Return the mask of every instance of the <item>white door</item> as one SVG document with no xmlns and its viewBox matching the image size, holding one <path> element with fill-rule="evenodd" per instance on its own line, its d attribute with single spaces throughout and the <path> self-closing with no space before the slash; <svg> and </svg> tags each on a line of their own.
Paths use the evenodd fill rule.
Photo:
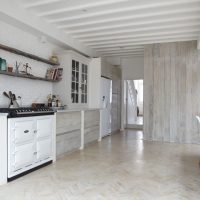
<svg viewBox="0 0 200 200">
<path fill-rule="evenodd" d="M 34 121 L 32 118 L 24 119 L 18 118 L 16 119 L 12 119 L 11 122 L 12 123 L 11 127 L 13 127 L 11 131 L 12 136 L 13 134 L 12 138 L 14 138 L 14 140 L 15 144 L 19 144 L 33 140 L 34 140 Z"/>
<path fill-rule="evenodd" d="M 112 99 L 111 95 L 112 91 L 112 86 L 111 81 L 110 79 L 102 78 L 101 79 L 101 95 L 100 99 L 101 105 L 101 136 L 103 137 L 111 133 L 111 103 Z"/>
<path fill-rule="evenodd" d="M 50 138 L 46 139 L 44 139 L 37 142 L 37 161 L 40 161 L 51 157 L 52 155 L 52 143 Z"/>
<path fill-rule="evenodd" d="M 37 153 L 37 161 L 39 161 L 52 157 L 52 135 L 53 117 L 51 116 L 43 116 L 36 119 L 37 139 L 36 145 Z"/>
<path fill-rule="evenodd" d="M 28 143 L 30 144 L 25 144 L 20 146 L 16 146 L 15 149 L 15 151 L 13 155 L 14 161 L 12 166 L 15 168 L 11 171 L 15 171 L 33 164 L 34 163 L 35 155 L 35 148 L 34 143 Z"/>
<path fill-rule="evenodd" d="M 41 116 L 43 117 L 38 117 L 36 120 L 36 125 L 37 129 L 36 127 L 37 133 L 37 138 L 39 138 L 48 137 L 52 135 L 52 134 L 53 118 L 50 116 Z"/>
<path fill-rule="evenodd" d="M 14 174 L 19 170 L 24 168 L 33 164 L 35 159 L 35 146 L 34 142 L 35 132 L 35 124 L 34 120 L 31 116 L 30 118 L 16 118 L 8 119 L 8 177 L 10 177 Z"/>
</svg>

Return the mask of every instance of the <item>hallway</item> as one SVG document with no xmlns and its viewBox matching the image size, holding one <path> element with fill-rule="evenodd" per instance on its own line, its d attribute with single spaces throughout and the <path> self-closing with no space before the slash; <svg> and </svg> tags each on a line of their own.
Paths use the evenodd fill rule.
<svg viewBox="0 0 200 200">
<path fill-rule="evenodd" d="M 86 147 L 85 150 L 72 153 L 61 158 L 54 164 L 34 172 L 19 179 L 0 187 L 0 199 L 3 200 L 93 200 L 184 200 L 195 200 L 199 199 L 200 193 L 200 170 L 198 164 L 200 157 L 200 146 L 196 145 L 189 145 L 175 144 L 156 142 L 141 141 L 142 133 L 130 130 L 126 130 L 122 133 L 118 133 L 103 139 L 101 143 L 95 143 Z"/>
</svg>

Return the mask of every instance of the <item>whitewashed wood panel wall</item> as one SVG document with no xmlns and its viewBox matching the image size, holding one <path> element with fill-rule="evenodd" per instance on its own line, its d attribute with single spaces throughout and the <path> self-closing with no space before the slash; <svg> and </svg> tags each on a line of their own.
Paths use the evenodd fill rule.
<svg viewBox="0 0 200 200">
<path fill-rule="evenodd" d="M 147 45 L 145 46 L 144 67 L 144 138 L 147 140 L 174 142 L 183 143 L 200 143 L 200 126 L 195 117 L 196 115 L 200 115 L 200 53 L 197 49 L 197 41 L 190 41 L 188 42 L 183 42 Z"/>
</svg>

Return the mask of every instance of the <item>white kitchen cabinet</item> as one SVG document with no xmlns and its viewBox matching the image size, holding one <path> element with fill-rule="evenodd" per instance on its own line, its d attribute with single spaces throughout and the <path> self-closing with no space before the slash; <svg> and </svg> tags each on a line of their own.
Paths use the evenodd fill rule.
<svg viewBox="0 0 200 200">
<path fill-rule="evenodd" d="M 61 64 L 63 68 L 63 74 L 62 81 L 61 81 L 53 86 L 53 92 L 61 97 L 61 98 L 63 105 L 67 105 L 70 108 L 87 108 L 88 106 L 88 94 L 89 96 L 88 87 L 88 76 L 90 59 L 75 52 L 71 51 L 63 51 L 57 54 L 57 55 Z"/>
<path fill-rule="evenodd" d="M 53 134 L 53 115 L 48 115 L 46 116 L 42 116 L 15 118 L 9 118 L 8 121 L 8 178 L 10 178 L 28 170 L 38 166 L 46 162 L 53 160 L 53 150 L 52 146 Z"/>
</svg>

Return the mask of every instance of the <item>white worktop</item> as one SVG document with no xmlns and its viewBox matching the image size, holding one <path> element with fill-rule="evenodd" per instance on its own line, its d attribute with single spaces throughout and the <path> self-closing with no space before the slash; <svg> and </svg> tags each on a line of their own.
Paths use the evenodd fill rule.
<svg viewBox="0 0 200 200">
<path fill-rule="evenodd" d="M 7 117 L 8 113 L 0 113 L 0 116 L 4 116 Z"/>
<path fill-rule="evenodd" d="M 74 112 L 88 111 L 99 110 L 101 109 L 98 108 L 76 108 L 74 109 L 70 109 L 58 110 L 55 112 L 60 113 Z"/>
</svg>

